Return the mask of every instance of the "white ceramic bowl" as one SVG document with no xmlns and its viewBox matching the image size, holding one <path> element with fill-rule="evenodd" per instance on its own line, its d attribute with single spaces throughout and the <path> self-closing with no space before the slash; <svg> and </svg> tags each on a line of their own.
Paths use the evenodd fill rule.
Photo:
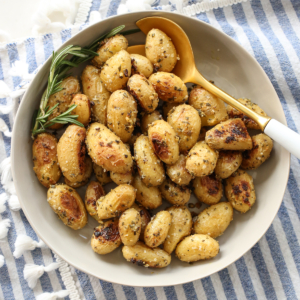
<svg viewBox="0 0 300 300">
<path fill-rule="evenodd" d="M 90 247 L 90 238 L 96 222 L 90 218 L 89 223 L 85 228 L 79 231 L 74 231 L 64 225 L 51 210 L 46 200 L 46 190 L 38 181 L 33 171 L 30 132 L 31 118 L 34 110 L 38 105 L 45 86 L 50 64 L 49 59 L 35 77 L 24 97 L 18 111 L 13 131 L 12 148 L 12 170 L 18 196 L 25 215 L 32 226 L 41 239 L 57 254 L 76 268 L 104 280 L 125 285 L 138 286 L 164 286 L 180 284 L 208 276 L 228 266 L 239 258 L 252 247 L 263 235 L 271 224 L 280 206 L 288 179 L 290 154 L 275 142 L 271 158 L 256 171 L 250 172 L 254 179 L 257 196 L 257 201 L 252 209 L 244 215 L 235 213 L 233 221 L 222 237 L 218 238 L 220 245 L 220 254 L 212 260 L 195 263 L 191 265 L 181 262 L 173 255 L 171 264 L 167 268 L 159 270 L 148 269 L 135 266 L 125 261 L 119 248 L 110 254 L 103 256 L 95 254 Z M 86 45 L 104 33 L 121 24 L 126 25 L 126 29 L 135 28 L 135 22 L 143 17 L 156 15 L 168 18 L 178 23 L 185 31 L 190 38 L 198 68 L 208 79 L 214 80 L 215 84 L 236 97 L 246 97 L 259 104 L 268 114 L 282 123 L 287 124 L 280 102 L 270 81 L 255 59 L 251 56 L 231 38 L 207 24 L 196 19 L 172 13 L 151 11 L 134 13 L 112 17 L 91 26 L 79 33 L 61 47 L 69 44 Z M 130 45 L 145 43 L 145 36 L 141 33 L 128 36 Z M 192 202 L 197 202 L 193 197 Z"/>
</svg>

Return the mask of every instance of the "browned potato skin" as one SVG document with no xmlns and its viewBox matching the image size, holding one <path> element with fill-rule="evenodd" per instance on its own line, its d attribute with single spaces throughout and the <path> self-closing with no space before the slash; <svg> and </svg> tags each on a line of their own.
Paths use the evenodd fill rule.
<svg viewBox="0 0 300 300">
<path fill-rule="evenodd" d="M 90 102 L 87 96 L 83 94 L 76 94 L 72 100 L 71 103 L 71 105 L 77 105 L 77 106 L 74 110 L 73 108 L 72 114 L 77 115 L 78 115 L 77 121 L 81 123 L 85 126 L 87 126 L 89 123 L 91 119 L 91 109 Z"/>
<path fill-rule="evenodd" d="M 148 58 L 138 54 L 130 54 L 131 62 L 132 66 L 131 73 L 132 75 L 136 74 L 140 74 L 146 76 L 144 77 L 149 78 L 153 72 L 153 66 L 149 59 Z"/>
<path fill-rule="evenodd" d="M 252 137 L 252 140 L 253 146 L 252 150 L 248 150 L 243 152 L 243 157 L 241 165 L 241 168 L 247 170 L 257 169 L 260 165 L 264 163 L 269 157 L 273 147 L 273 143 L 272 139 L 265 134 L 261 133 Z"/>
<path fill-rule="evenodd" d="M 85 197 L 85 206 L 87 211 L 92 217 L 98 221 L 99 219 L 97 213 L 97 207 L 96 203 L 99 198 L 103 196 L 105 196 L 105 192 L 103 188 L 100 183 L 95 181 L 91 181 L 88 186 L 86 190 Z"/>
<path fill-rule="evenodd" d="M 174 103 L 182 103 L 188 100 L 188 96 L 187 87 L 181 79 L 177 76 L 175 74 L 163 72 L 158 72 L 153 74 L 149 78 L 149 80 L 152 84 L 159 98 L 164 101 Z"/>
<path fill-rule="evenodd" d="M 156 110 L 151 113 L 146 113 L 142 116 L 141 123 L 141 129 L 143 134 L 146 135 L 148 134 L 148 125 L 149 125 L 155 121 L 158 120 L 162 120 L 162 117 L 160 113 Z"/>
<path fill-rule="evenodd" d="M 59 180 L 61 176 L 61 171 L 58 164 L 57 151 L 57 139 L 52 135 L 48 133 L 42 133 L 38 134 L 34 141 L 32 146 L 33 160 L 34 165 L 33 169 L 36 174 L 38 179 L 42 185 L 48 188 L 52 185 L 56 184 Z"/>
<path fill-rule="evenodd" d="M 240 150 L 240 151 L 252 149 L 252 141 L 250 136 L 245 125 L 241 119 L 230 119 L 217 125 L 208 131 L 206 133 L 205 141 L 212 149 L 223 150 Z"/>
<path fill-rule="evenodd" d="M 68 179 L 72 183 L 85 181 L 84 180 L 86 169 L 85 157 L 86 151 L 85 141 L 86 133 L 86 129 L 75 125 L 69 125 L 64 133 L 61 137 L 58 143 L 57 149 L 58 161 L 64 177 Z"/>
<path fill-rule="evenodd" d="M 120 173 L 110 172 L 110 176 L 111 180 L 117 184 L 117 185 L 124 184 L 132 184 L 133 178 L 132 171 L 125 173 Z"/>
<path fill-rule="evenodd" d="M 135 202 L 132 206 L 131 208 L 133 208 L 137 210 L 140 214 L 141 220 L 141 232 L 139 238 L 142 241 L 144 241 L 144 232 L 147 225 L 150 222 L 151 218 L 149 211 L 142 205 Z"/>
<path fill-rule="evenodd" d="M 189 183 L 192 179 L 192 177 L 186 168 L 186 159 L 184 155 L 182 153 L 179 157 L 178 161 L 173 165 L 167 165 L 166 168 L 166 172 L 170 179 L 174 182 L 179 185 L 188 185 Z"/>
<path fill-rule="evenodd" d="M 201 120 L 198 113 L 194 108 L 189 105 L 184 104 L 173 108 L 169 113 L 167 121 L 173 128 L 180 139 L 179 142 L 179 149 L 181 153 L 185 153 L 193 147 L 196 143 L 200 132 L 201 126 Z"/>
<path fill-rule="evenodd" d="M 48 189 L 47 196 L 47 200 L 49 204 L 53 210 L 63 222 L 64 224 L 73 229 L 76 230 L 83 228 L 87 222 L 87 213 L 83 202 L 81 198 L 77 192 L 72 188 L 64 184 L 56 184 L 58 185 L 52 186 Z"/>
<path fill-rule="evenodd" d="M 93 164 L 93 168 L 95 175 L 97 179 L 100 183 L 102 185 L 104 185 L 112 181 L 110 177 L 110 172 L 104 172 L 104 169 L 100 166 L 94 163 Z"/>
<path fill-rule="evenodd" d="M 89 126 L 87 133 L 86 143 L 88 152 L 94 163 L 98 164 L 106 170 L 111 171 L 118 173 L 126 173 L 132 170 L 133 163 L 130 151 L 126 147 L 122 142 L 119 137 L 112 132 L 105 126 L 99 123 L 94 123 Z"/>
<path fill-rule="evenodd" d="M 197 110 L 198 110 L 201 117 L 202 126 L 213 126 L 219 123 L 228 119 L 228 117 L 225 105 L 223 101 L 212 94 L 200 86 L 198 84 L 191 92 L 189 98 L 189 104 Z"/>
<path fill-rule="evenodd" d="M 91 246 L 94 252 L 98 253 L 98 254 L 102 255 L 110 253 L 120 246 L 122 242 L 121 239 L 119 232 L 118 225 L 118 219 L 114 220 L 109 220 L 95 228 L 91 241 Z"/>
<path fill-rule="evenodd" d="M 48 118 L 48 121 L 56 117 L 62 113 L 68 110 L 70 104 L 74 95 L 78 93 L 80 93 L 80 84 L 78 79 L 72 76 L 69 76 L 62 81 L 61 86 L 62 90 L 50 96 L 47 105 L 50 109 L 58 103 L 59 104 Z M 62 124 L 57 123 L 47 128 L 52 129 L 58 129 L 64 126 Z"/>
<path fill-rule="evenodd" d="M 228 178 L 226 179 L 225 184 L 225 195 L 229 202 L 232 204 L 233 208 L 242 213 L 246 213 L 254 204 L 256 200 L 255 187 L 254 189 L 253 178 L 243 170 L 239 169 Z"/>
<path fill-rule="evenodd" d="M 211 176 L 197 177 L 195 178 L 193 182 L 194 193 L 198 200 L 208 205 L 212 205 L 218 203 L 221 199 L 223 194 L 223 190 L 221 181 L 217 179 L 214 175 L 209 175 Z"/>
<path fill-rule="evenodd" d="M 228 150 L 230 151 L 220 151 L 219 153 L 219 157 L 214 171 L 217 177 L 223 179 L 227 178 L 234 172 L 239 168 L 242 162 L 242 153 L 239 151 L 232 151 Z"/>
<path fill-rule="evenodd" d="M 253 120 L 245 115 L 241 112 L 234 108 L 229 105 L 227 105 L 227 112 L 229 116 L 229 118 L 240 118 L 245 124 L 247 128 L 252 129 L 260 130 L 260 128 L 258 124 Z M 241 98 L 236 100 L 243 104 L 250 109 L 263 116 L 267 116 L 267 114 L 256 104 L 251 102 L 251 100 L 247 99 L 243 99 Z"/>
</svg>

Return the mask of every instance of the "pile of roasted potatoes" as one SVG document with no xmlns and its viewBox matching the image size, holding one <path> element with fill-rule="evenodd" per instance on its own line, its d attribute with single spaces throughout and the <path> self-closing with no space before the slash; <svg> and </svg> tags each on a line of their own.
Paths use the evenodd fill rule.
<svg viewBox="0 0 300 300">
<path fill-rule="evenodd" d="M 123 244 L 122 252 L 125 259 L 140 266 L 158 268 L 170 265 L 172 251 L 182 261 L 191 262 L 213 258 L 219 253 L 219 244 L 216 238 L 224 233 L 233 218 L 233 210 L 246 214 L 256 202 L 256 195 L 252 177 L 246 172 L 258 167 L 268 159 L 273 146 L 272 140 L 266 134 L 260 133 L 251 137 L 247 129 L 260 129 L 256 123 L 235 109 L 229 106 L 200 86 L 188 89 L 181 79 L 171 72 L 180 58 L 170 38 L 164 32 L 154 28 L 146 36 L 146 56 L 127 53 L 128 40 L 120 34 L 106 40 L 99 45 L 98 54 L 84 70 L 80 80 L 71 75 L 62 82 L 63 90 L 50 96 L 49 107 L 59 104 L 49 119 L 65 111 L 73 104 L 78 105 L 73 112 L 85 127 L 69 124 L 58 141 L 54 134 L 46 133 L 38 134 L 33 143 L 33 168 L 41 184 L 48 188 L 47 201 L 64 224 L 75 230 L 83 228 L 87 224 L 89 214 L 100 223 L 91 234 L 91 247 L 97 253 L 103 255 L 111 252 Z M 187 204 L 193 191 L 199 202 L 209 206 L 198 215 L 193 217 Z M 267 115 L 260 107 L 246 99 L 239 99 L 242 103 L 262 115 Z M 172 205 L 165 210 L 161 210 L 151 217 L 150 211 L 159 208 L 164 199 Z M 84 202 L 75 189 L 88 184 Z M 112 181 L 118 186 L 106 194 L 102 186 Z M 57 130 L 64 126 L 56 123 L 51 129 Z M 220 202 L 223 195 L 223 184 L 227 201 Z M 98 181 L 89 181 L 93 172 Z M 57 183 L 63 175 L 64 183 Z"/>
</svg>

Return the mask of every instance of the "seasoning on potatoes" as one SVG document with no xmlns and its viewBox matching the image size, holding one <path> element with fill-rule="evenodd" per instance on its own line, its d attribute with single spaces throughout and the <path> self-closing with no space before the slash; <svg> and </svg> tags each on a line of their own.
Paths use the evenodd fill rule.
<svg viewBox="0 0 300 300">
<path fill-rule="evenodd" d="M 212 173 L 212 175 L 201 177 L 196 177 L 193 182 L 194 193 L 198 200 L 208 205 L 212 205 L 217 203 L 221 200 L 223 193 L 222 182 L 218 179 Z"/>
<path fill-rule="evenodd" d="M 164 102 L 162 108 L 163 112 L 163 116 L 164 120 L 168 121 L 167 120 L 167 118 L 170 111 L 174 108 L 182 104 L 180 103 L 178 103 Z"/>
<path fill-rule="evenodd" d="M 145 48 L 146 56 L 154 66 L 154 70 L 157 72 L 158 71 L 171 72 L 174 68 L 179 58 L 173 43 L 169 37 L 162 31 L 158 29 L 153 29 L 148 32 L 146 39 Z"/>
<path fill-rule="evenodd" d="M 94 123 L 89 126 L 87 132 L 86 143 L 89 155 L 92 159 L 94 163 L 98 164 L 106 170 L 111 171 L 118 173 L 126 173 L 132 170 L 133 163 L 130 151 L 126 147 L 119 137 L 112 132 L 105 126 L 99 123 Z"/>
<path fill-rule="evenodd" d="M 141 75 L 137 74 L 136 74 L 131 77 L 130 78 L 127 83 L 128 90 L 131 94 L 136 100 L 139 104 L 141 108 L 147 112 L 152 112 L 157 108 L 158 104 L 159 101 L 158 96 L 154 89 L 154 88 L 147 78 Z"/>
<path fill-rule="evenodd" d="M 165 267 L 169 265 L 171 261 L 171 256 L 163 250 L 159 248 L 155 248 L 153 249 L 147 246 L 143 243 L 142 242 L 138 242 L 133 246 L 123 246 L 122 251 L 124 258 L 128 261 L 139 266 L 143 266 L 148 268 L 161 268 Z"/>
<path fill-rule="evenodd" d="M 189 235 L 190 235 L 192 228 L 193 223 L 191 214 L 189 210 L 186 206 L 173 206 L 167 209 L 167 211 L 171 214 L 172 218 L 170 229 L 169 228 L 168 234 L 164 242 L 163 247 L 164 251 L 165 251 L 170 254 L 174 251 L 178 243 L 185 237 Z"/>
<path fill-rule="evenodd" d="M 155 215 L 147 225 L 145 229 L 144 236 L 145 244 L 150 247 L 154 248 L 157 247 L 162 244 L 165 240 L 168 234 L 169 229 L 170 229 L 172 218 L 171 214 L 167 211 L 160 211 Z"/>
<path fill-rule="evenodd" d="M 139 213 L 141 218 L 141 232 L 139 238 L 140 240 L 144 241 L 144 232 L 147 225 L 150 222 L 151 218 L 149 211 L 142 205 L 135 202 L 132 206 L 132 208 L 136 209 Z"/>
<path fill-rule="evenodd" d="M 225 181 L 225 195 L 229 202 L 232 204 L 233 208 L 242 213 L 246 213 L 254 204 L 256 200 L 255 187 L 254 189 L 253 178 L 243 170 L 239 169 L 228 178 Z"/>
<path fill-rule="evenodd" d="M 132 184 L 133 177 L 132 172 L 133 171 L 130 171 L 126 173 L 120 173 L 110 172 L 110 176 L 111 180 L 117 184 L 117 185 L 124 184 Z"/>
<path fill-rule="evenodd" d="M 149 125 L 148 134 L 150 143 L 156 154 L 161 160 L 167 164 L 174 164 L 179 158 L 179 143 L 178 145 L 179 140 L 173 128 L 168 123 L 163 120 L 158 120 Z"/>
<path fill-rule="evenodd" d="M 272 139 L 265 134 L 261 133 L 252 137 L 253 148 L 251 150 L 247 150 L 242 153 L 243 159 L 242 158 L 241 168 L 247 170 L 256 169 L 269 158 L 273 147 L 273 143 Z"/>
<path fill-rule="evenodd" d="M 134 202 L 136 195 L 136 193 L 133 187 L 129 185 L 124 184 L 118 186 L 114 189 L 113 189 L 106 195 L 97 200 L 97 211 L 99 220 L 107 219 L 119 216 L 122 212 L 131 207 Z"/>
<path fill-rule="evenodd" d="M 58 184 L 52 186 L 48 189 L 47 196 L 47 200 L 49 204 L 53 210 L 63 222 L 64 224 L 73 229 L 76 230 L 83 228 L 87 222 L 87 213 L 83 202 L 79 194 L 72 188 L 64 184 Z"/>
<path fill-rule="evenodd" d="M 34 166 L 33 169 L 38 179 L 42 185 L 48 188 L 52 185 L 56 184 L 59 180 L 61 176 L 61 171 L 58 164 L 57 151 L 57 139 L 52 135 L 48 133 L 42 133 L 37 135 L 33 143 L 32 149 L 33 157 L 33 162 Z"/>
<path fill-rule="evenodd" d="M 94 163 L 93 164 L 93 168 L 95 175 L 97 179 L 100 183 L 102 185 L 104 185 L 112 181 L 110 177 L 110 172 L 105 171 L 102 167 Z"/>
<path fill-rule="evenodd" d="M 208 131 L 206 133 L 205 141 L 212 149 L 225 150 L 240 150 L 240 151 L 252 149 L 252 141 L 250 136 L 245 125 L 241 119 L 230 119 L 217 125 Z"/>
<path fill-rule="evenodd" d="M 228 115 L 226 110 L 225 103 L 220 99 L 215 96 L 200 86 L 198 85 L 193 88 L 189 96 L 189 104 L 197 110 L 198 110 L 200 117 L 201 115 L 201 120 L 202 126 L 213 126 L 219 123 L 228 119 Z"/>
<path fill-rule="evenodd" d="M 118 221 L 117 219 L 115 220 L 109 220 L 100 225 L 95 228 L 91 241 L 91 246 L 94 252 L 98 253 L 98 254 L 102 255 L 110 253 L 120 246 L 122 242 L 120 237 L 118 225 Z"/>
<path fill-rule="evenodd" d="M 72 100 L 71 103 L 71 105 L 77 105 L 77 107 L 71 111 L 73 115 L 78 115 L 77 120 L 79 122 L 86 126 L 88 125 L 91 119 L 91 111 L 90 102 L 87 96 L 83 94 L 76 94 Z"/>
<path fill-rule="evenodd" d="M 97 207 L 96 203 L 99 198 L 105 195 L 105 192 L 103 188 L 100 183 L 95 181 L 91 181 L 88 186 L 85 193 L 85 206 L 87 211 L 92 217 L 98 221 L 99 219 L 97 213 Z"/>
<path fill-rule="evenodd" d="M 159 98 L 164 101 L 174 103 L 182 103 L 188 100 L 188 96 L 187 87 L 181 79 L 177 76 L 175 74 L 163 72 L 153 73 L 149 78 L 149 80 L 152 84 Z"/>
<path fill-rule="evenodd" d="M 141 121 L 141 127 L 140 125 L 143 134 L 146 135 L 148 134 L 148 125 L 149 125 L 155 121 L 157 120 L 161 120 L 162 118 L 161 114 L 156 110 L 151 113 L 147 114 L 148 113 L 143 114 Z"/>
<path fill-rule="evenodd" d="M 139 74 L 143 75 L 147 78 L 151 77 L 150 76 L 153 72 L 153 66 L 149 59 L 148 58 L 138 54 L 130 54 L 131 62 L 132 66 L 131 70 L 131 74 Z"/>
<path fill-rule="evenodd" d="M 125 50 L 121 50 L 107 60 L 101 71 L 100 77 L 108 91 L 113 92 L 120 89 L 125 88 L 128 80 L 131 74 L 131 62 L 130 55 Z"/>
<path fill-rule="evenodd" d="M 188 262 L 193 262 L 201 260 L 205 260 L 210 259 L 216 256 L 219 252 L 219 243 L 208 235 L 200 234 L 195 234 L 185 238 L 184 240 L 180 242 L 175 251 L 176 255 L 181 261 Z"/>
<path fill-rule="evenodd" d="M 202 211 L 197 217 L 196 221 L 194 223 L 194 232 L 197 234 L 203 234 L 211 236 L 209 237 L 215 238 L 223 234 L 233 219 L 233 210 L 232 205 L 228 202 L 222 202 L 211 206 Z"/>
<path fill-rule="evenodd" d="M 184 153 L 193 147 L 196 143 L 200 132 L 201 126 L 201 120 L 198 113 L 194 108 L 189 105 L 184 104 L 173 108 L 169 113 L 167 119 L 168 123 L 172 126 L 180 140 L 179 141 L 179 148 L 180 152 Z"/>
<path fill-rule="evenodd" d="M 119 220 L 119 229 L 120 235 L 122 242 L 125 246 L 132 246 L 136 244 L 139 239 L 140 234 L 141 230 L 141 219 L 140 214 L 137 210 L 133 208 L 130 208 L 125 211 L 122 214 Z"/>
<path fill-rule="evenodd" d="M 213 172 L 217 162 L 218 158 L 218 151 L 214 150 L 208 145 L 203 141 L 196 143 L 194 147 L 190 150 L 188 155 L 186 159 L 186 168 L 191 175 L 193 176 L 200 177 L 209 175 Z"/>
<path fill-rule="evenodd" d="M 170 179 L 174 182 L 179 185 L 188 185 L 189 183 L 192 179 L 192 177 L 186 168 L 186 160 L 185 156 L 181 154 L 179 157 L 178 161 L 175 164 L 166 166 L 166 172 Z"/>
<path fill-rule="evenodd" d="M 135 160 L 138 168 L 138 172 L 144 184 L 149 187 L 154 186 L 158 186 L 164 181 L 165 177 L 165 173 L 164 169 L 163 164 L 158 158 L 155 153 L 149 141 L 148 137 L 144 136 L 145 135 L 140 135 L 137 139 L 134 145 Z"/>
<path fill-rule="evenodd" d="M 122 50 L 126 50 L 128 47 L 128 42 L 126 38 L 122 35 L 118 34 L 108 39 L 105 39 L 100 45 L 99 49 L 97 50 L 98 56 L 95 56 L 91 62 L 94 65 L 98 68 L 101 68 L 109 58 L 111 58 L 113 55 Z"/>
<path fill-rule="evenodd" d="M 242 162 L 242 153 L 239 151 L 220 151 L 219 153 L 219 157 L 214 171 L 217 177 L 223 179 L 227 178 L 234 172 L 239 168 Z"/>
</svg>

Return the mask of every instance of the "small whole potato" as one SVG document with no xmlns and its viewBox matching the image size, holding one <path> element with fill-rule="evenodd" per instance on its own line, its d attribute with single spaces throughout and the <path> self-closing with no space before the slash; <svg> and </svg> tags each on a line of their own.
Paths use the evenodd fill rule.
<svg viewBox="0 0 300 300">
<path fill-rule="evenodd" d="M 194 223 L 194 232 L 197 234 L 203 234 L 208 235 L 213 238 L 215 238 L 223 234 L 233 219 L 233 210 L 232 205 L 228 202 L 221 202 L 211 206 L 202 211 L 197 217 L 196 221 Z"/>
<path fill-rule="evenodd" d="M 76 94 L 72 100 L 71 103 L 71 105 L 77 105 L 77 107 L 76 108 L 72 110 L 72 114 L 77 115 L 78 115 L 77 121 L 81 123 L 85 126 L 87 126 L 89 123 L 91 119 L 91 109 L 90 102 L 87 96 L 83 94 Z"/>
<path fill-rule="evenodd" d="M 219 243 L 208 235 L 200 234 L 195 234 L 185 238 L 184 240 L 179 243 L 177 247 L 175 252 L 177 257 L 182 261 L 187 262 L 193 262 L 201 260 L 205 260 L 210 259 L 216 256 L 219 252 Z"/>
<path fill-rule="evenodd" d="M 148 58 L 138 54 L 130 54 L 131 62 L 132 66 L 131 70 L 131 74 L 139 74 L 143 75 L 147 78 L 151 77 L 150 76 L 153 72 L 153 66 L 149 59 Z"/>
<path fill-rule="evenodd" d="M 241 168 L 247 170 L 257 169 L 260 165 L 264 163 L 270 156 L 273 147 L 273 143 L 272 139 L 265 134 L 261 133 L 252 137 L 253 148 L 251 150 L 247 150 L 242 153 L 243 159 L 242 158 Z"/>
<path fill-rule="evenodd" d="M 146 112 L 142 117 L 141 122 L 141 129 L 143 134 L 146 135 L 148 134 L 148 125 L 149 125 L 155 121 L 157 120 L 161 120 L 162 118 L 161 114 L 156 110 L 151 113 L 147 114 Z"/>
<path fill-rule="evenodd" d="M 93 164 L 93 168 L 95 175 L 97 179 L 100 183 L 102 185 L 104 185 L 112 181 L 110 177 L 110 173 L 106 171 L 100 166 L 94 163 Z"/>
<path fill-rule="evenodd" d="M 100 183 L 95 181 L 91 181 L 88 186 L 86 190 L 85 197 L 85 206 L 87 211 L 92 217 L 98 221 L 99 219 L 97 213 L 97 206 L 96 204 L 98 199 L 106 194 L 103 188 Z"/>
<path fill-rule="evenodd" d="M 121 50 L 107 60 L 103 67 L 101 72 L 100 77 L 108 91 L 113 92 L 120 89 L 125 88 L 128 80 L 131 74 L 131 62 L 130 55 L 125 50 Z"/>
<path fill-rule="evenodd" d="M 162 244 L 165 240 L 168 234 L 169 229 L 170 229 L 172 218 L 171 214 L 167 211 L 160 211 L 155 215 L 147 225 L 145 229 L 144 236 L 145 244 L 150 247 L 154 248 L 157 247 Z"/>
<path fill-rule="evenodd" d="M 222 182 L 213 175 L 209 175 L 209 176 L 200 177 L 196 177 L 193 182 L 194 193 L 198 200 L 208 205 L 212 205 L 217 203 L 221 200 L 223 193 Z"/>
<path fill-rule="evenodd" d="M 232 204 L 233 208 L 242 213 L 246 213 L 255 204 L 256 198 L 255 190 L 252 177 L 244 171 L 240 169 L 233 173 L 230 177 L 225 180 L 225 195 L 229 202 Z"/>
<path fill-rule="evenodd" d="M 106 195 L 97 200 L 97 209 L 98 217 L 100 220 L 112 218 L 119 216 L 122 212 L 131 207 L 134 202 L 136 195 L 136 193 L 133 187 L 129 185 L 124 184 L 118 186 L 114 189 L 113 189 Z"/>
<path fill-rule="evenodd" d="M 201 120 L 198 113 L 194 108 L 189 105 L 184 104 L 173 108 L 169 113 L 167 119 L 168 123 L 172 126 L 175 131 L 177 136 L 180 138 L 179 143 L 179 149 L 181 153 L 184 153 L 191 149 L 196 143 L 201 129 Z"/>
<path fill-rule="evenodd" d="M 146 208 L 143 205 L 135 203 L 132 206 L 132 208 L 136 209 L 140 214 L 141 220 L 141 232 L 139 238 L 140 240 L 144 241 L 144 232 L 147 225 L 150 222 L 151 218 L 150 214 Z"/>
<path fill-rule="evenodd" d="M 124 184 L 131 184 L 133 180 L 133 176 L 131 170 L 130 172 L 124 173 L 120 173 L 110 172 L 110 176 L 111 180 L 117 184 L 117 185 Z"/>
<path fill-rule="evenodd" d="M 139 266 L 143 266 L 149 268 L 161 268 L 165 267 L 169 265 L 171 261 L 171 256 L 163 250 L 159 248 L 155 248 L 153 249 L 147 246 L 143 243 L 142 242 L 138 242 L 133 246 L 123 246 L 122 251 L 124 258 L 128 261 Z"/>
<path fill-rule="evenodd" d="M 239 151 L 220 151 L 219 153 L 219 157 L 214 171 L 217 177 L 223 179 L 227 178 L 234 172 L 239 168 L 242 162 L 242 153 Z"/>
<path fill-rule="evenodd" d="M 52 185 L 56 184 L 59 180 L 61 176 L 61 171 L 58 164 L 57 151 L 57 139 L 52 135 L 48 133 L 42 133 L 37 135 L 34 141 L 32 146 L 33 162 L 34 166 L 33 169 L 38 179 L 42 185 L 48 188 Z"/>
<path fill-rule="evenodd" d="M 158 96 L 154 89 L 154 88 L 147 78 L 141 75 L 137 74 L 136 74 L 131 77 L 130 78 L 127 83 L 128 90 L 131 94 L 136 100 L 139 104 L 142 109 L 149 113 L 153 112 L 157 107 L 159 102 Z"/>
<path fill-rule="evenodd" d="M 122 214 L 119 220 L 119 229 L 120 235 L 122 242 L 125 246 L 132 246 L 136 244 L 138 242 L 141 230 L 141 219 L 140 214 L 137 210 L 133 208 L 130 208 L 125 211 Z"/>
<path fill-rule="evenodd" d="M 178 103 L 164 102 L 162 108 L 163 112 L 163 116 L 164 120 L 168 121 L 167 120 L 167 118 L 170 111 L 174 108 L 182 104 L 180 103 Z"/>
<path fill-rule="evenodd" d="M 185 103 L 188 99 L 188 95 L 187 88 L 183 81 L 177 76 L 175 74 L 163 72 L 158 72 L 153 74 L 149 78 L 149 80 L 152 84 L 159 98 L 164 101 L 174 103 Z"/>
<path fill-rule="evenodd" d="M 174 164 L 179 158 L 179 138 L 177 137 L 175 132 L 171 125 L 163 120 L 157 120 L 148 126 L 148 135 L 150 143 L 156 154 L 164 163 L 169 164 Z"/>
<path fill-rule="evenodd" d="M 157 72 L 158 71 L 171 72 L 174 68 L 179 58 L 173 43 L 169 37 L 162 31 L 158 29 L 153 29 L 148 32 L 146 39 L 145 48 L 146 56 L 154 66 L 154 70 Z"/>
<path fill-rule="evenodd" d="M 198 141 L 190 151 L 186 159 L 186 168 L 191 175 L 194 176 L 200 177 L 210 175 L 214 171 L 218 158 L 218 151 L 214 150 L 208 145 L 203 141 L 199 142 Z"/>
<path fill-rule="evenodd" d="M 95 228 L 93 235 L 91 239 L 91 246 L 94 252 L 98 253 L 98 254 L 102 255 L 110 253 L 120 246 L 122 242 L 121 239 L 119 232 L 118 224 L 118 220 L 114 220 L 109 220 L 107 221 Z"/>
<path fill-rule="evenodd" d="M 170 254 L 174 251 L 178 243 L 185 237 L 189 235 L 190 235 L 192 228 L 193 223 L 191 214 L 187 207 L 183 205 L 184 206 L 173 206 L 167 209 L 167 211 L 171 214 L 172 218 L 171 225 L 164 243 L 163 246 L 164 251 L 165 251 Z"/>
<path fill-rule="evenodd" d="M 76 230 L 83 228 L 87 222 L 87 213 L 83 202 L 79 194 L 72 188 L 64 184 L 57 184 L 52 186 L 48 189 L 47 196 L 47 201 L 52 209 L 58 216 L 64 224 L 73 229 Z"/>
</svg>

